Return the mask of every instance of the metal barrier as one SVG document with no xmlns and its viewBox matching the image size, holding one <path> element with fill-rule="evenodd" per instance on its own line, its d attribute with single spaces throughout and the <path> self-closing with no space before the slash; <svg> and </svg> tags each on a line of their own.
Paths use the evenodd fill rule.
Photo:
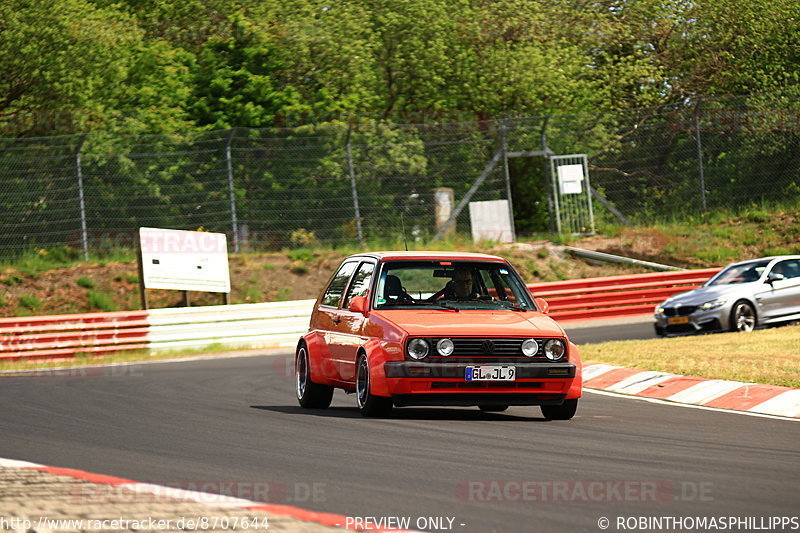
<svg viewBox="0 0 800 533">
<path fill-rule="evenodd" d="M 215 345 L 227 348 L 293 348 L 299 337 L 306 331 L 314 300 L 187 308 L 172 308 L 143 311 L 99 313 L 38 317 L 0 318 L 0 360 L 72 358 L 80 354 L 99 354 L 126 350 L 145 349 L 155 352 L 205 347 Z"/>
<path fill-rule="evenodd" d="M 718 272 L 718 268 L 591 278 L 555 282 L 529 283 L 528 288 L 535 296 L 544 298 L 550 305 L 550 316 L 562 320 L 603 318 L 651 313 L 657 304 L 674 294 L 695 288 L 706 281 L 714 274 Z"/>
<path fill-rule="evenodd" d="M 0 318 L 0 360 L 71 358 L 79 354 L 93 354 L 138 349 L 164 351 L 217 346 L 223 348 L 293 348 L 298 338 L 306 331 L 314 300 L 301 300 L 287 302 L 159 309 L 152 310 L 35 317 Z M 655 305 L 673 294 L 696 287 L 718 271 L 717 268 L 528 284 L 528 288 L 537 296 L 545 298 L 550 305 L 550 315 L 558 320 L 588 319 L 650 313 Z"/>
</svg>

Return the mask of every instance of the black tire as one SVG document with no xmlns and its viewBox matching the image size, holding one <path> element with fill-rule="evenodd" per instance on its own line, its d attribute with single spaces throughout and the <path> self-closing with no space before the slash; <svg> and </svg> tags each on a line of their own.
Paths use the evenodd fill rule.
<svg viewBox="0 0 800 533">
<path fill-rule="evenodd" d="M 479 409 L 484 412 L 501 412 L 507 410 L 509 406 L 507 405 L 478 405 Z"/>
<path fill-rule="evenodd" d="M 333 387 L 328 386 L 315 383 L 311 381 L 310 372 L 310 366 L 307 346 L 303 344 L 298 347 L 296 354 L 295 369 L 296 395 L 300 406 L 304 408 L 323 409 L 327 408 L 331 403 L 334 391 Z"/>
<path fill-rule="evenodd" d="M 542 413 L 545 419 L 550 420 L 568 420 L 573 418 L 577 409 L 578 399 L 571 399 L 565 400 L 563 404 L 559 405 L 545 405 L 541 406 Z"/>
<path fill-rule="evenodd" d="M 356 381 L 356 399 L 358 408 L 362 415 L 369 417 L 381 417 L 388 416 L 391 412 L 393 406 L 391 398 L 376 396 L 371 393 L 371 385 L 369 373 L 369 361 L 365 354 L 361 353 L 357 358 Z"/>
<path fill-rule="evenodd" d="M 655 334 L 660 337 L 662 337 L 666 336 L 666 333 L 665 328 L 661 327 L 656 324 L 654 326 L 655 330 Z"/>
<path fill-rule="evenodd" d="M 757 319 L 755 311 L 752 304 L 744 300 L 739 300 L 734 305 L 731 312 L 730 323 L 730 330 L 741 332 L 752 331 L 755 327 L 757 323 Z"/>
</svg>

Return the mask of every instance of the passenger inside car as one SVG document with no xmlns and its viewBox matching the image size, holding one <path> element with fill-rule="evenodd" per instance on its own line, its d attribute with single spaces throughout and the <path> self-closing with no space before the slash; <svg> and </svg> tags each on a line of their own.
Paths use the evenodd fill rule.
<svg viewBox="0 0 800 533">
<path fill-rule="evenodd" d="M 397 302 L 400 301 L 409 301 L 414 299 L 405 291 L 400 280 L 396 275 L 387 275 L 386 277 L 384 289 L 384 300 Z"/>
</svg>

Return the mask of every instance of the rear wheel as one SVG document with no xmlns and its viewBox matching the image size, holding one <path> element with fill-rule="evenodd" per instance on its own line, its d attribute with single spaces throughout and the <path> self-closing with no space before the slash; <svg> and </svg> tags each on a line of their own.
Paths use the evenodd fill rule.
<svg viewBox="0 0 800 533">
<path fill-rule="evenodd" d="M 507 405 L 478 405 L 479 409 L 484 412 L 501 412 L 507 410 L 509 406 Z"/>
<path fill-rule="evenodd" d="M 740 300 L 734 304 L 731 314 L 731 331 L 751 331 L 755 328 L 756 322 L 756 314 L 752 306 L 748 301 Z"/>
<path fill-rule="evenodd" d="M 301 345 L 296 352 L 295 370 L 296 386 L 296 395 L 300 405 L 305 408 L 312 408 L 323 409 L 328 407 L 332 401 L 333 393 L 333 387 L 328 386 L 315 383 L 311 381 L 310 372 L 310 362 L 306 345 Z"/>
<path fill-rule="evenodd" d="M 362 353 L 358 357 L 357 363 L 356 390 L 357 405 L 362 415 L 370 417 L 379 417 L 389 415 L 393 407 L 391 398 L 376 396 L 371 393 L 371 384 L 369 367 L 369 363 L 366 355 Z"/>
<path fill-rule="evenodd" d="M 544 417 L 548 420 L 569 420 L 573 417 L 577 409 L 578 399 L 571 399 L 565 400 L 563 404 L 559 405 L 545 405 L 541 406 L 541 410 Z"/>
</svg>

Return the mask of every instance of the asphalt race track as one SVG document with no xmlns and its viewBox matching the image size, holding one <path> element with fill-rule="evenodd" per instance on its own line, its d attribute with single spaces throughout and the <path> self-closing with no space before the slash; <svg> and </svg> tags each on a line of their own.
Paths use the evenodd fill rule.
<svg viewBox="0 0 800 533">
<path fill-rule="evenodd" d="M 60 376 L 0 378 L 0 456 L 192 489 L 206 482 L 213 486 L 238 487 L 240 497 L 261 499 L 267 486 L 270 501 L 358 517 L 410 517 L 412 528 L 420 516 L 453 518 L 453 532 L 597 531 L 601 516 L 611 520 L 609 531 L 618 531 L 616 517 L 663 516 L 692 517 L 796 515 L 800 488 L 800 423 L 674 406 L 586 393 L 572 422 L 545 422 L 536 408 L 516 407 L 499 414 L 481 413 L 477 409 L 409 408 L 396 410 L 393 419 L 364 419 L 358 414 L 353 397 L 337 391 L 332 408 L 324 411 L 300 410 L 294 398 L 289 356 L 256 356 L 75 371 Z"/>
</svg>

